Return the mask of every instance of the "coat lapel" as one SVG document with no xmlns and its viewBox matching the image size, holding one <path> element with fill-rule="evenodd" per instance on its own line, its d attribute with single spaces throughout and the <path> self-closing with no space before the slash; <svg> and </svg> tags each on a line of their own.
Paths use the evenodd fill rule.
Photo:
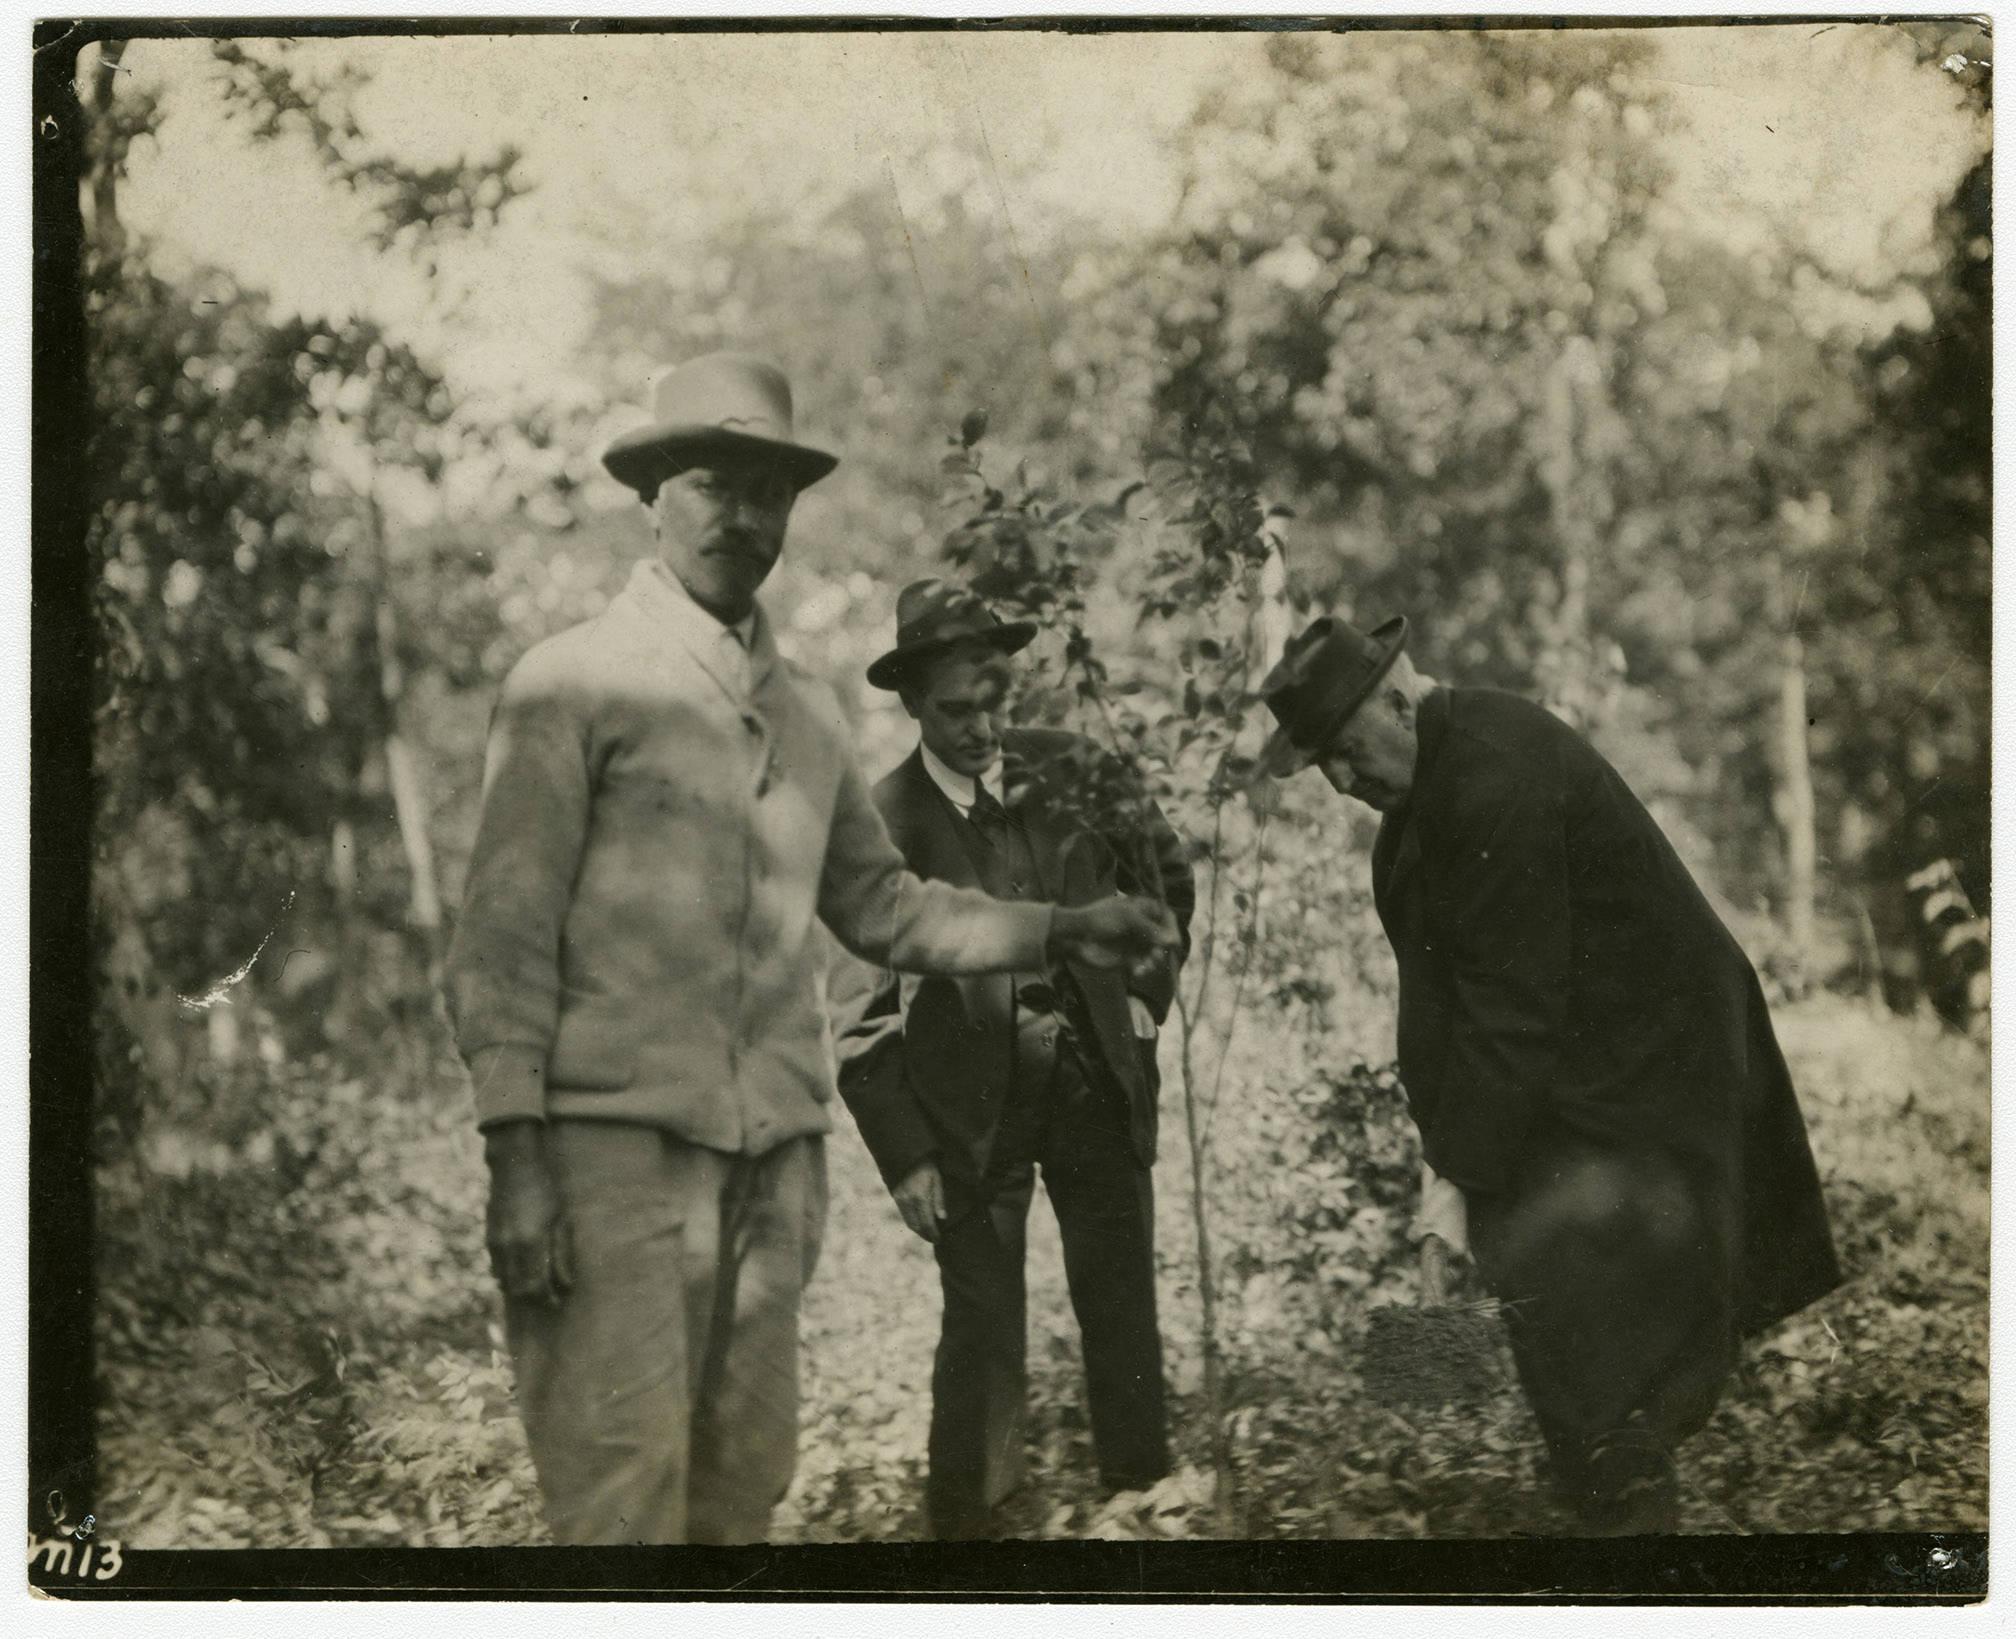
<svg viewBox="0 0 2016 1639">
<path fill-rule="evenodd" d="M 1417 759 L 1408 800 L 1382 821 L 1373 856 L 1374 901 L 1387 906 L 1403 891 L 1420 866 L 1421 852 L 1418 817 L 1449 726 L 1452 701 L 1449 689 L 1437 687 L 1427 694 L 1419 709 Z"/>
<path fill-rule="evenodd" d="M 648 623 L 659 633 L 669 635 L 673 644 L 703 672 L 738 713 L 746 711 L 776 665 L 776 649 L 766 616 L 759 606 L 752 633 L 749 698 L 725 669 L 725 647 L 715 640 L 723 630 L 666 581 L 670 578 L 661 566 L 647 560 L 636 564 L 626 591 Z"/>
<path fill-rule="evenodd" d="M 920 747 L 899 766 L 900 824 L 892 826 L 901 851 L 912 868 L 922 875 L 966 887 L 983 887 L 965 832 L 969 827 L 924 768 Z"/>
<path fill-rule="evenodd" d="M 749 652 L 749 675 L 751 698 L 760 698 L 766 690 L 779 666 L 779 655 L 767 611 L 758 603 L 752 628 Z"/>
<path fill-rule="evenodd" d="M 1419 838 L 1411 804 L 1383 820 L 1374 848 L 1373 875 L 1375 901 L 1382 906 L 1391 905 L 1418 868 L 1420 859 Z"/>
<path fill-rule="evenodd" d="M 1003 1091 L 1012 1051 L 1012 978 L 999 972 L 959 977 L 901 974 L 898 991 L 912 1080 L 926 1103 L 938 1112 L 946 1137 L 963 1156 L 959 1170 L 976 1180 L 985 1173 L 1001 1106 L 988 1107 L 981 1090 L 990 1083 Z M 985 890 L 969 848 L 969 825 L 925 770 L 920 746 L 900 765 L 888 785 L 884 813 L 894 841 L 911 869 L 922 877 L 962 887 Z"/>
<path fill-rule="evenodd" d="M 1041 898 L 1067 903 L 1066 892 L 1069 845 L 1075 829 L 1061 823 L 1043 798 L 1044 780 L 1056 777 L 1031 763 L 1026 743 L 1013 733 L 1004 738 L 1002 781 L 1006 807 L 1028 843 Z"/>
<path fill-rule="evenodd" d="M 690 640 L 690 634 L 682 634 L 682 639 L 693 660 L 737 710 L 745 709 L 747 704 L 736 685 L 725 672 L 725 657 L 722 648 L 713 644 L 697 643 Z"/>
</svg>

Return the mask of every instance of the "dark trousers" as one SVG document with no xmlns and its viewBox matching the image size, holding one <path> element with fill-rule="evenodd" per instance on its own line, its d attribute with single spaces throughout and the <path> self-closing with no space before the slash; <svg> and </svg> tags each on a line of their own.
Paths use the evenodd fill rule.
<svg viewBox="0 0 2016 1639">
<path fill-rule="evenodd" d="M 1556 1133 L 1536 1141 L 1509 1192 L 1468 1197 L 1471 1245 L 1486 1283 L 1505 1304 L 1515 1363 L 1567 1499 L 1587 1511 L 1600 1512 L 1630 1485 L 1670 1475 L 1665 1452 L 1708 1420 L 1735 1359 L 1726 1236 L 1699 1185 L 1672 1158 L 1644 1152 L 1622 1152 Z"/>
<path fill-rule="evenodd" d="M 1046 1089 L 1012 1094 L 999 1126 L 984 1177 L 976 1184 L 948 1178 L 949 1212 L 935 1247 L 943 1295 L 943 1322 L 934 1368 L 926 1507 L 933 1535 L 953 1539 L 985 1535 L 991 1510 L 1023 1481 L 1026 1348 L 1025 1242 L 1035 1169 L 1040 1166 L 1061 1234 L 1069 1292 L 1080 1329 L 1094 1447 L 1102 1479 L 1113 1489 L 1131 1489 L 1161 1478 L 1169 1469 L 1161 1347 L 1156 1313 L 1151 1173 L 1136 1159 L 1119 1096 L 1088 1081 L 1068 1051 Z"/>
</svg>

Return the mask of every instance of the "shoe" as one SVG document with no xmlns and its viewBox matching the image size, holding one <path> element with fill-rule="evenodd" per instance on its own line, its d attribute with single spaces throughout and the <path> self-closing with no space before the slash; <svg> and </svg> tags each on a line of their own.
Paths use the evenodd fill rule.
<svg viewBox="0 0 2016 1639">
<path fill-rule="evenodd" d="M 1132 1474 L 1101 1474 L 1100 1481 L 1103 1492 L 1109 1498 L 1123 1493 L 1149 1490 L 1168 1476 L 1171 1470 L 1167 1465 L 1155 1471 Z"/>
<path fill-rule="evenodd" d="M 1673 1535 L 1679 1528 L 1679 1500 L 1672 1476 L 1636 1478 L 1608 1497 L 1583 1499 L 1576 1511 L 1589 1536 Z"/>
<path fill-rule="evenodd" d="M 1624 1427 L 1591 1441 L 1572 1503 L 1581 1521 L 1596 1535 L 1612 1536 L 1673 1533 L 1679 1526 L 1678 1479 L 1669 1453 L 1635 1413 Z"/>
<path fill-rule="evenodd" d="M 927 1540 L 952 1542 L 998 1540 L 1003 1536 L 996 1524 L 994 1513 L 990 1510 L 977 1515 L 964 1514 L 952 1519 L 930 1518 L 926 1521 Z"/>
</svg>

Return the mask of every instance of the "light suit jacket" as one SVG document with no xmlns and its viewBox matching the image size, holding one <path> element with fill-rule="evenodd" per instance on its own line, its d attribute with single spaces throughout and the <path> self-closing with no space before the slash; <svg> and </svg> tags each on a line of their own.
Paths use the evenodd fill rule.
<svg viewBox="0 0 2016 1639">
<path fill-rule="evenodd" d="M 535 646 L 507 677 L 492 724 L 480 821 L 447 975 L 463 1055 L 506 1046 L 529 1073 L 489 1077 L 477 1090 L 479 1120 L 574 1115 L 646 1122 L 718 1150 L 757 1153 L 795 1135 L 826 1130 L 833 1069 L 815 984 L 822 955 L 815 919 L 860 957 L 897 968 L 959 973 L 1042 964 L 1049 907 L 1003 904 L 966 889 L 921 881 L 906 869 L 854 763 L 847 726 L 832 691 L 778 655 L 766 616 L 755 624 L 746 697 L 723 675 L 719 652 L 685 640 L 693 608 L 660 564 L 645 562 L 602 616 Z"/>
</svg>

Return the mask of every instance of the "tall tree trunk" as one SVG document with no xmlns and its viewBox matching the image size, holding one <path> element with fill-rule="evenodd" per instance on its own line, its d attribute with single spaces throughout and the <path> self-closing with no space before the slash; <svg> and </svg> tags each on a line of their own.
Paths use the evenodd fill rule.
<svg viewBox="0 0 2016 1639">
<path fill-rule="evenodd" d="M 116 195 L 120 158 L 109 139 L 116 82 L 128 41 L 110 38 L 99 46 L 91 106 L 99 124 L 100 143 L 91 169 L 90 186 L 93 234 L 100 248 L 114 257 L 124 248 L 124 231 L 117 214 Z"/>
<path fill-rule="evenodd" d="M 1813 960 L 1817 863 L 1817 824 L 1809 742 L 1809 719 L 1803 642 L 1797 632 L 1806 576 L 1800 575 L 1797 595 L 1789 583 L 1792 566 L 1788 554 L 1779 558 L 1766 579 L 1767 614 L 1778 636 L 1775 650 L 1776 720 L 1770 761 L 1776 781 L 1771 804 L 1784 841 L 1785 872 L 1782 901 L 1783 928 L 1791 954 L 1802 980 Z"/>
<path fill-rule="evenodd" d="M 1545 705 L 1574 727 L 1587 728 L 1593 715 L 1594 687 L 1588 605 L 1590 562 L 1595 531 L 1588 485 L 1578 446 L 1583 415 L 1579 380 L 1593 365 L 1593 349 L 1584 336 L 1568 337 L 1548 374 L 1537 431 L 1540 443 L 1539 472 L 1548 497 L 1551 530 L 1558 561 L 1553 608 L 1539 611 L 1544 639 L 1537 681 Z"/>
<path fill-rule="evenodd" d="M 1591 314 L 1587 329 L 1564 333 L 1546 372 L 1535 430 L 1539 477 L 1546 492 L 1552 545 L 1557 557 L 1555 598 L 1552 607 L 1538 611 L 1544 639 L 1537 680 L 1544 702 L 1570 724 L 1586 732 L 1598 726 L 1608 708 L 1611 662 L 1599 659 L 1590 608 L 1592 588 L 1617 511 L 1610 455 L 1619 442 L 1618 414 L 1610 385 L 1615 366 L 1602 321 Z M 1551 179 L 1554 209 L 1539 235 L 1540 252 L 1562 288 L 1562 311 L 1574 311 L 1566 292 L 1604 288 L 1606 243 L 1614 226 L 1616 159 L 1585 121 L 1577 125 Z"/>
<path fill-rule="evenodd" d="M 103 993 L 132 1044 L 143 1089 L 130 1099 L 121 1098 L 114 1112 L 131 1154 L 137 1158 L 146 1087 L 169 1099 L 178 1092 L 189 1065 L 191 1040 L 174 991 L 161 977 L 150 944 L 120 882 L 121 861 L 107 856 L 94 868 L 90 909 L 102 952 Z M 112 38 L 98 45 L 89 104 L 99 129 L 90 164 L 91 233 L 102 251 L 115 256 L 123 249 L 124 236 L 117 212 L 118 155 L 107 134 L 112 123 L 117 76 L 128 41 Z"/>
<path fill-rule="evenodd" d="M 338 905 L 339 913 L 347 916 L 358 887 L 355 828 L 348 818 L 338 818 L 332 824 L 330 847 L 330 885 Z"/>
<path fill-rule="evenodd" d="M 162 979 L 141 925 L 116 883 L 117 863 L 106 863 L 97 869 L 93 897 L 94 918 L 104 938 L 104 995 L 135 1049 L 142 1083 L 163 1098 L 174 1098 L 188 1069 L 191 1042 L 189 1028 L 172 988 Z M 137 1144 L 146 1111 L 140 1096 L 122 1103 L 114 1110 L 129 1148 Z"/>
<path fill-rule="evenodd" d="M 428 824 L 429 806 L 423 773 L 407 738 L 396 730 L 387 736 L 384 748 L 397 819 L 411 877 L 408 919 L 431 943 L 439 939 L 443 924 L 442 909 Z"/>
<path fill-rule="evenodd" d="M 1779 648 L 1777 761 L 1779 774 L 1778 813 L 1785 839 L 1787 869 L 1784 906 L 1785 932 L 1801 970 L 1810 969 L 1813 951 L 1817 857 L 1816 822 L 1808 734 L 1809 720 L 1802 640 L 1789 630 L 1781 639 Z"/>
<path fill-rule="evenodd" d="M 400 660 L 396 606 L 392 594 L 383 513 L 375 494 L 366 494 L 372 548 L 376 638 L 384 730 L 383 749 L 401 842 L 409 870 L 408 922 L 425 944 L 430 986 L 437 987 L 441 979 L 443 915 L 430 828 L 430 808 L 424 773 L 405 731 L 404 676 Z"/>
<path fill-rule="evenodd" d="M 1197 1260 L 1203 1397 L 1214 1483 L 1213 1509 L 1216 1534 L 1228 1538 L 1244 1536 L 1243 1516 L 1232 1458 L 1229 1423 L 1230 1412 L 1225 1393 L 1218 1292 L 1207 1194 L 1208 1139 L 1200 1120 L 1198 1083 L 1193 1054 L 1196 1019 L 1179 994 L 1177 1001 L 1180 1030 L 1179 1059 L 1187 1140 L 1191 1163 L 1191 1213 Z"/>
</svg>

